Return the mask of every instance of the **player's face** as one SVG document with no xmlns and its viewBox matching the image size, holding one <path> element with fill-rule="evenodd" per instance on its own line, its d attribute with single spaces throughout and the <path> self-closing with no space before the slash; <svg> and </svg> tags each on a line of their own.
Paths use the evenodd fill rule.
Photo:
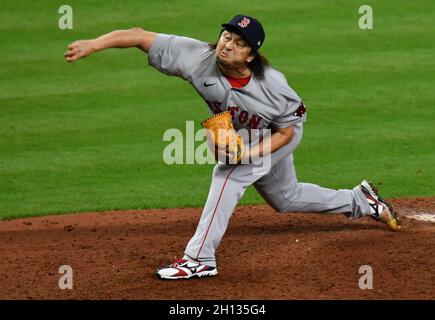
<svg viewBox="0 0 435 320">
<path fill-rule="evenodd" d="M 224 66 L 229 67 L 236 67 L 245 66 L 249 62 L 251 62 L 254 58 L 251 47 L 238 35 L 234 33 L 224 30 L 221 35 L 218 42 L 216 49 L 216 57 L 218 62 Z"/>
</svg>

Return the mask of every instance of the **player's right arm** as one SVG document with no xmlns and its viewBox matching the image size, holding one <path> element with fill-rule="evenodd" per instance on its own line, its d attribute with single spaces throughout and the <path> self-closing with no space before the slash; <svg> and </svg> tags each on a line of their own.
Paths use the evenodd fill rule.
<svg viewBox="0 0 435 320">
<path fill-rule="evenodd" d="M 147 53 L 148 53 L 157 35 L 157 33 L 144 30 L 138 27 L 126 30 L 117 30 L 103 35 L 95 39 L 85 40 L 79 40 L 69 44 L 67 52 L 64 54 L 66 61 L 73 62 L 82 58 L 89 56 L 89 55 L 102 50 L 110 48 L 126 48 L 135 47 Z"/>
</svg>

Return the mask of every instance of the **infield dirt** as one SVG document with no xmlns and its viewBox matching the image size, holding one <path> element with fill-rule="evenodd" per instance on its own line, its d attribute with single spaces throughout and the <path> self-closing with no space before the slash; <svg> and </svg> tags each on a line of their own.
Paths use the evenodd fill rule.
<svg viewBox="0 0 435 320">
<path fill-rule="evenodd" d="M 162 300 L 185 299 L 352 299 L 435 299 L 435 224 L 408 219 L 410 214 L 435 213 L 435 198 L 390 199 L 402 218 L 402 231 L 395 233 L 388 230 L 387 226 L 370 218 L 350 220 L 343 215 L 331 214 L 276 213 L 268 206 L 238 206 L 231 219 L 229 227 L 217 252 L 218 277 L 183 281 L 160 281 L 153 276 L 156 267 L 168 264 L 176 257 L 181 257 L 185 246 L 194 232 L 201 213 L 201 208 L 196 208 L 71 214 L 5 221 L 0 221 L 0 299 L 157 299 Z M 61 275 L 58 268 L 63 265 L 70 265 L 73 271 L 73 289 L 60 290 L 58 283 Z M 360 289 L 358 285 L 361 277 L 359 267 L 369 265 L 373 271 L 373 289 Z"/>
</svg>

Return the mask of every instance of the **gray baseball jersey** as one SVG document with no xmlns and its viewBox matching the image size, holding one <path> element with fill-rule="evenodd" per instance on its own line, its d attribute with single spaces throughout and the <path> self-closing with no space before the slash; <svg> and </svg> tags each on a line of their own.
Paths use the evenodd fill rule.
<svg viewBox="0 0 435 320">
<path fill-rule="evenodd" d="M 215 52 L 207 43 L 189 38 L 171 35 L 159 34 L 152 46 L 149 53 L 149 63 L 161 71 L 169 75 L 179 76 L 190 83 L 204 99 L 212 113 L 219 113 L 227 110 L 232 113 L 234 126 L 237 130 L 241 128 L 255 129 L 260 128 L 280 128 L 293 126 L 304 121 L 306 116 L 305 110 L 298 95 L 289 86 L 283 74 L 272 68 L 266 68 L 264 80 L 259 80 L 253 75 L 248 84 L 241 88 L 233 88 L 217 66 Z"/>
<path fill-rule="evenodd" d="M 284 75 L 271 67 L 266 68 L 264 78 L 260 79 L 253 75 L 243 88 L 233 88 L 216 64 L 215 50 L 206 43 L 191 38 L 162 34 L 158 34 L 148 54 L 149 64 L 166 74 L 180 77 L 189 82 L 202 97 L 213 114 L 228 110 L 232 113 L 235 130 L 243 128 L 252 129 L 294 127 L 293 141 L 271 154 L 271 167 L 259 175 L 254 164 L 230 165 L 218 163 L 214 168 L 208 197 L 195 233 L 186 248 L 184 258 L 193 261 L 197 261 L 212 266 L 216 266 L 215 252 L 226 230 L 231 215 L 248 186 L 253 185 L 268 204 L 280 212 L 312 212 L 349 213 L 351 217 L 358 217 L 370 214 L 370 209 L 365 197 L 357 186 L 352 190 L 332 190 L 312 184 L 298 183 L 293 162 L 293 152 L 302 139 L 303 123 L 306 119 L 306 109 L 300 98 L 288 84 Z"/>
</svg>

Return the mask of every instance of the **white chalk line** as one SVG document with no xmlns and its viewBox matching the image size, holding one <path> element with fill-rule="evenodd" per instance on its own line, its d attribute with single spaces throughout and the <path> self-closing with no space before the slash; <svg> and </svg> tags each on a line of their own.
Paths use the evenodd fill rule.
<svg viewBox="0 0 435 320">
<path fill-rule="evenodd" d="M 416 220 L 430 222 L 435 223 L 435 214 L 429 213 L 421 213 L 417 214 L 407 215 L 406 218 L 414 219 Z"/>
</svg>

